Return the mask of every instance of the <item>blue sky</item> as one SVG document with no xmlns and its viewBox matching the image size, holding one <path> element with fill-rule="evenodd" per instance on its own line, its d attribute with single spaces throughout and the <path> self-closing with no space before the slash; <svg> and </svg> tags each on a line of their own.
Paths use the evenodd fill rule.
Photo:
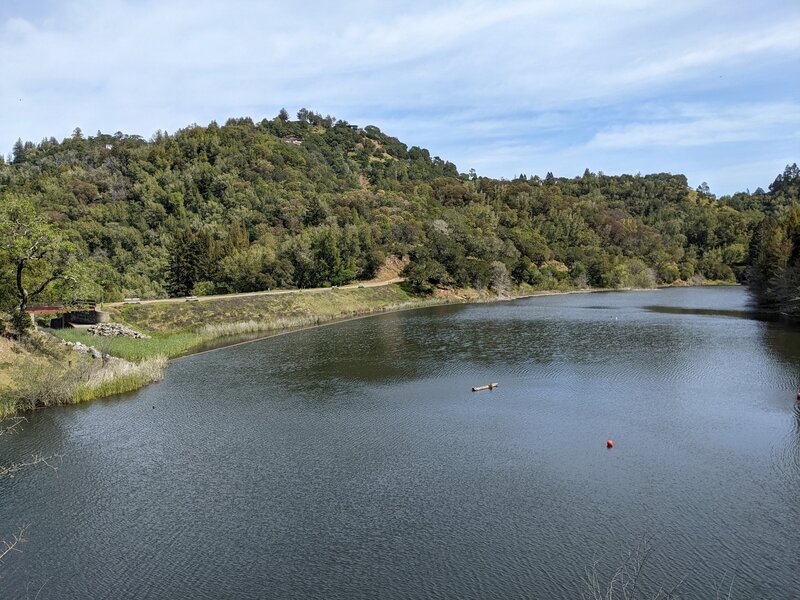
<svg viewBox="0 0 800 600">
<path fill-rule="evenodd" d="M 210 1 L 202 0 L 105 1 L 3 0 L 0 4 L 0 149 L 7 154 L 17 138 L 36 141 L 52 136 L 62 139 L 78 126 L 87 134 L 121 131 L 148 137 L 159 129 L 172 132 L 191 123 L 223 122 L 231 116 L 274 117 L 282 106 L 294 114 L 301 106 L 362 125 L 373 124 L 410 145 L 419 145 L 456 164 L 463 173 L 474 167 L 482 175 L 511 178 L 520 173 L 575 177 L 587 168 L 609 174 L 663 172 L 685 173 L 694 187 L 706 180 L 716 194 L 768 186 L 787 163 L 800 162 L 800 14 L 799 0 L 648 0 L 444 2 L 284 2 L 245 0 Z"/>
</svg>

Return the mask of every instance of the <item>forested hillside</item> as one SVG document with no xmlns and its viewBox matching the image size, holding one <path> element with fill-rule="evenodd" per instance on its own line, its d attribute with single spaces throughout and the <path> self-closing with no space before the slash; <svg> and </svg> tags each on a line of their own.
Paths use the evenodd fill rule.
<svg viewBox="0 0 800 600">
<path fill-rule="evenodd" d="M 144 298 L 334 285 L 371 276 L 388 255 L 409 256 L 409 286 L 423 294 L 438 286 L 503 287 L 515 282 L 542 287 L 570 284 L 603 287 L 642 287 L 703 278 L 741 282 L 747 273 L 754 230 L 765 240 L 773 229 L 786 226 L 796 250 L 798 211 L 797 173 L 787 169 L 789 184 L 716 199 L 704 185 L 693 191 L 683 176 L 667 174 L 609 176 L 588 171 L 576 178 L 525 177 L 502 181 L 458 172 L 455 165 L 367 126 L 362 129 L 303 109 L 293 121 L 285 111 L 272 120 L 230 119 L 225 125 L 191 126 L 172 134 L 158 133 L 150 140 L 120 133 L 85 136 L 78 129 L 70 139 L 17 143 L 10 160 L 0 165 L 0 209 L 9 223 L 28 210 L 49 228 L 50 240 L 61 252 L 27 261 L 23 275 L 30 290 L 54 275 L 57 264 L 67 267 L 38 296 L 70 295 L 112 301 L 131 295 Z M 0 302 L 6 310 L 19 303 L 13 252 L 5 247 Z M 791 251 L 786 264 L 797 265 L 797 250 Z"/>
<path fill-rule="evenodd" d="M 794 164 L 786 168 L 770 187 L 771 196 L 781 199 L 786 209 L 770 213 L 757 227 L 751 247 L 750 266 L 748 281 L 751 290 L 758 304 L 763 308 L 781 313 L 795 319 L 800 318 L 800 203 L 800 169 Z"/>
</svg>

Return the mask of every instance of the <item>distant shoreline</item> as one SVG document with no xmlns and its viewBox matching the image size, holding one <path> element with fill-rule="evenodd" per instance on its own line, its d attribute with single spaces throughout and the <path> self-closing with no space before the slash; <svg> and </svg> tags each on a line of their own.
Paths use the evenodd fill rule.
<svg viewBox="0 0 800 600">
<path fill-rule="evenodd" d="M 210 339 L 207 343 L 214 347 L 191 350 L 171 358 L 169 362 L 177 360 L 261 341 L 268 339 L 353 321 L 384 315 L 440 306 L 452 306 L 476 304 L 489 304 L 515 301 L 529 298 L 580 294 L 603 293 L 650 292 L 668 289 L 676 289 L 700 287 L 742 287 L 737 283 L 713 283 L 698 285 L 663 285 L 652 288 L 582 288 L 570 290 L 542 290 L 504 296 L 495 295 L 471 299 L 467 298 L 458 300 L 450 299 L 423 298 L 416 302 L 412 301 L 406 306 L 398 306 L 358 315 L 335 318 L 308 325 L 274 331 L 242 339 L 233 339 L 227 344 L 224 336 Z"/>
</svg>

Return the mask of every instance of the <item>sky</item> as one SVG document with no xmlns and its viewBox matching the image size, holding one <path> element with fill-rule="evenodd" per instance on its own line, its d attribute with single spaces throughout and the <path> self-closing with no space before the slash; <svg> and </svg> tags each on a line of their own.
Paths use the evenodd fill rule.
<svg viewBox="0 0 800 600">
<path fill-rule="evenodd" d="M 36 141 L 52 136 L 62 140 L 79 126 L 85 134 L 121 132 L 149 137 L 158 130 L 171 132 L 191 124 L 223 123 L 231 117 L 273 118 L 283 106 L 293 115 L 302 107 L 362 126 L 374 125 L 407 144 L 424 147 L 466 172 L 474 168 L 479 175 L 512 178 L 520 174 L 573 177 L 589 170 L 608 174 L 666 172 L 685 174 L 694 188 L 705 181 L 717 195 L 767 187 L 788 163 L 800 162 L 800 0 L 573 0 L 422 2 L 225 0 L 0 0 L 0 153 L 8 154 L 17 139 Z"/>
</svg>

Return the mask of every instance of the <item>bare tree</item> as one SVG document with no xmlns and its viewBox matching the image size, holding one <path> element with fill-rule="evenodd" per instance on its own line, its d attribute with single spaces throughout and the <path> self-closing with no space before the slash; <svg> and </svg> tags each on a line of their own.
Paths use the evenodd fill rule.
<svg viewBox="0 0 800 600">
<path fill-rule="evenodd" d="M 60 458 L 59 456 L 53 457 L 44 457 L 39 453 L 35 453 L 29 458 L 22 461 L 5 464 L 0 464 L 0 480 L 4 477 L 12 477 L 18 472 L 26 468 L 40 464 L 44 464 L 56 471 L 57 467 L 51 462 L 53 458 Z M 27 420 L 23 417 L 10 417 L 0 422 L 0 437 L 18 431 L 19 426 Z"/>
<path fill-rule="evenodd" d="M 8 540 L 0 540 L 0 563 L 2 563 L 4 557 L 12 552 L 20 552 L 18 546 L 25 542 L 26 540 L 24 536 L 28 526 L 20 527 L 19 531 L 11 536 Z"/>
<path fill-rule="evenodd" d="M 637 545 L 628 555 L 621 566 L 617 568 L 608 580 L 601 576 L 597 569 L 599 564 L 596 560 L 586 572 L 585 585 L 582 595 L 583 600 L 677 600 L 676 590 L 683 583 L 683 579 L 670 589 L 660 588 L 653 593 L 645 596 L 640 586 L 642 574 L 653 551 L 650 537 L 644 536 Z"/>
<path fill-rule="evenodd" d="M 35 453 L 29 458 L 22 461 L 10 463 L 11 464 L 0 465 L 0 479 L 7 477 L 14 477 L 16 473 L 26 468 L 40 464 L 44 464 L 56 471 L 56 467 L 53 463 L 53 458 L 60 458 L 60 456 L 50 457 L 45 457 L 38 453 Z M 5 557 L 13 552 L 20 552 L 19 546 L 26 542 L 25 535 L 29 525 L 24 525 L 19 528 L 17 532 L 4 539 L 0 539 L 0 564 Z M 0 437 L 13 433 L 19 430 L 22 423 L 27 420 L 23 417 L 10 417 L 0 421 Z"/>
</svg>

